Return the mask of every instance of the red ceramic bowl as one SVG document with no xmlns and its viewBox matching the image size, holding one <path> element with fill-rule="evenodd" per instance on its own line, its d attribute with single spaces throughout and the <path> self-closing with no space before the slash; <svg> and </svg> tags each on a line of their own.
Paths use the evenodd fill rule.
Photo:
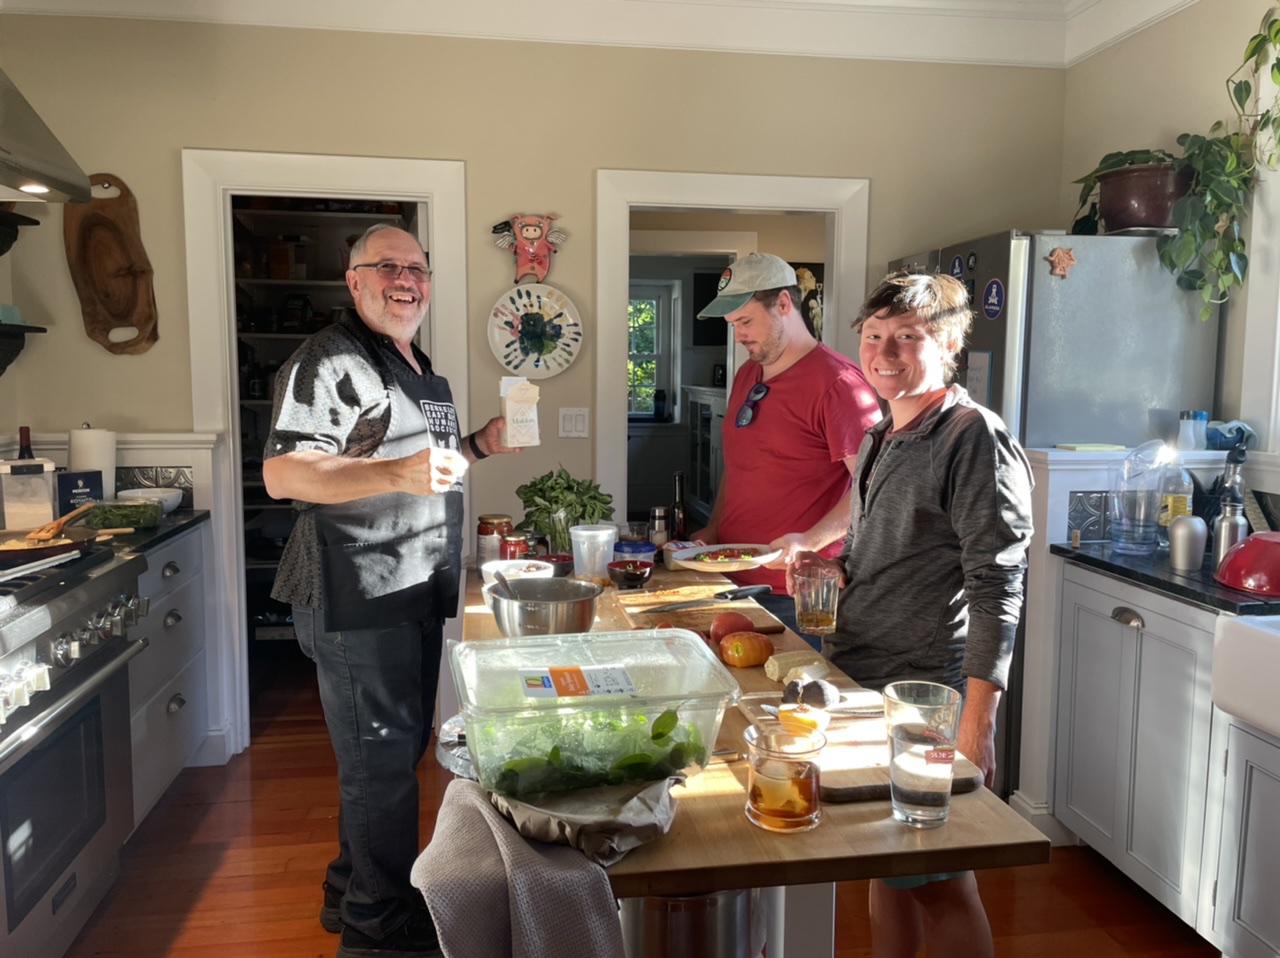
<svg viewBox="0 0 1280 958">
<path fill-rule="evenodd" d="M 1280 596 L 1280 532 L 1267 531 L 1251 534 L 1228 550 L 1214 575 L 1218 582 L 1228 587 L 1267 596 Z"/>
</svg>

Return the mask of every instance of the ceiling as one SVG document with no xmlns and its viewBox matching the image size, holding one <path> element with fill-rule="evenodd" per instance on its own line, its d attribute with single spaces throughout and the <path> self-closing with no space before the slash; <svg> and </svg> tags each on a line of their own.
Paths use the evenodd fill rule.
<svg viewBox="0 0 1280 958">
<path fill-rule="evenodd" d="M 381 0 L 362 4 L 344 0 L 0 0 L 0 12 L 176 20 L 267 26 L 383 32 L 731 52 L 1011 65 L 1057 68 L 1069 66 L 1198 0 L 536 0 Z"/>
</svg>

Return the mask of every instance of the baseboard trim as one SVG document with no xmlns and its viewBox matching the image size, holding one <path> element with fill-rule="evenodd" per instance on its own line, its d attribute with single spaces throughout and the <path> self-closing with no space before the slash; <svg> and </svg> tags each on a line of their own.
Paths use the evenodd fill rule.
<svg viewBox="0 0 1280 958">
<path fill-rule="evenodd" d="M 1008 805 L 1035 827 L 1050 840 L 1052 846 L 1059 846 L 1080 844 L 1078 837 L 1059 822 L 1053 815 L 1047 803 L 1030 801 L 1019 792 L 1015 792 L 1010 798 Z"/>
<path fill-rule="evenodd" d="M 205 739 L 196 750 L 194 754 L 188 762 L 186 767 L 225 765 L 233 755 L 230 745 L 228 730 L 224 729 L 210 729 Z"/>
</svg>

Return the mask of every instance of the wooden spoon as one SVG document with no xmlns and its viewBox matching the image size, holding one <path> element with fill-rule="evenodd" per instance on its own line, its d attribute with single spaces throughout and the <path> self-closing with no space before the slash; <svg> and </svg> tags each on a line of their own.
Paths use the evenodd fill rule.
<svg viewBox="0 0 1280 958">
<path fill-rule="evenodd" d="M 74 510 L 49 523 L 47 523 L 32 530 L 24 537 L 28 540 L 45 541 L 51 540 L 61 534 L 65 526 L 73 519 L 89 511 L 95 506 L 97 502 L 87 502 Z"/>
</svg>

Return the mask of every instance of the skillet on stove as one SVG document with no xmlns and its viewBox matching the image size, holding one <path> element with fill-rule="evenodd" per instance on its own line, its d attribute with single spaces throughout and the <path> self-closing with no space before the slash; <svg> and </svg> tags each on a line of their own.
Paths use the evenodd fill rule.
<svg viewBox="0 0 1280 958">
<path fill-rule="evenodd" d="M 29 548 L 11 549 L 0 549 L 0 569 L 6 569 L 71 552 L 86 553 L 99 534 L 97 530 L 79 527 L 65 527 L 58 538 L 71 541 L 53 545 L 41 545 Z M 0 534 L 0 544 L 15 539 L 24 539 L 30 530 L 2 530 Z"/>
</svg>

